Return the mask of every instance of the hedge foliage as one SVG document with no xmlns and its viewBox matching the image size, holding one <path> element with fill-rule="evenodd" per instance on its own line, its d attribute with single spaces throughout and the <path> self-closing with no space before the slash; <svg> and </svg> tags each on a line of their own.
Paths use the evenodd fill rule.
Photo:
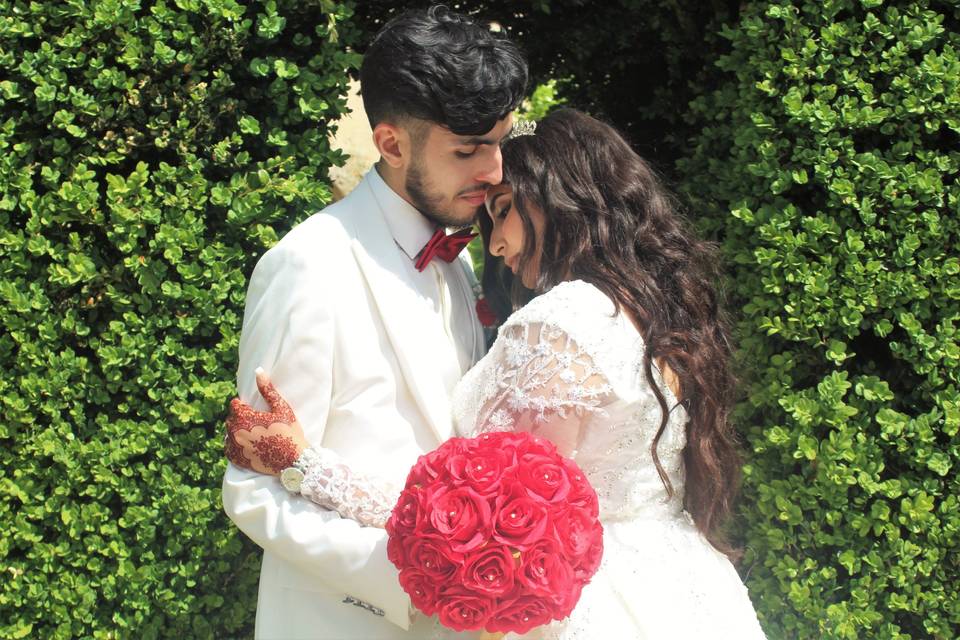
<svg viewBox="0 0 960 640">
<path fill-rule="evenodd" d="M 741 339 L 740 367 L 748 392 L 737 417 L 744 429 L 749 458 L 742 507 L 746 555 L 743 569 L 767 633 L 773 638 L 958 638 L 960 631 L 960 251 L 960 10 L 955 3 L 868 0 L 782 1 L 747 3 L 737 22 L 722 31 L 732 50 L 718 61 L 724 80 L 692 105 L 691 122 L 702 129 L 680 169 L 695 210 L 718 212 L 709 226 L 722 238 L 730 266 Z"/>
<path fill-rule="evenodd" d="M 960 339 L 960 188 L 957 183 L 960 160 L 960 11 L 956 2 L 863 0 L 708 2 L 540 0 L 509 2 L 478 0 L 456 3 L 458 8 L 501 22 L 528 50 L 534 79 L 557 78 L 559 93 L 569 104 L 605 116 L 629 134 L 636 147 L 676 179 L 704 231 L 722 241 L 730 270 L 732 308 L 736 309 L 745 397 L 737 412 L 748 456 L 739 530 L 747 552 L 741 569 L 770 638 L 960 638 L 960 481 Z M 362 5 L 357 15 L 369 31 L 405 2 Z"/>
<path fill-rule="evenodd" d="M 66 0 L 62 2 L 0 1 L 0 324 L 0 395 L 4 418 L 0 426 L 0 637 L 92 638 L 227 637 L 249 633 L 254 615 L 259 554 L 223 515 L 218 492 L 224 467 L 220 426 L 227 400 L 235 391 L 236 352 L 246 283 L 259 252 L 329 198 L 325 169 L 341 160 L 326 144 L 328 124 L 345 109 L 346 71 L 357 66 L 357 55 L 350 52 L 352 3 L 329 0 Z"/>
<path fill-rule="evenodd" d="M 499 24 L 521 45 L 530 60 L 531 87 L 555 81 L 557 93 L 574 106 L 610 120 L 626 132 L 639 151 L 658 162 L 662 168 L 670 170 L 674 160 L 682 155 L 692 130 L 683 118 L 685 105 L 698 94 L 714 75 L 708 65 L 717 47 L 724 44 L 716 35 L 722 22 L 735 17 L 740 2 L 732 0 L 462 0 L 446 3 L 459 10 Z M 405 0 L 380 0 L 358 3 L 356 18 L 367 34 L 375 33 L 390 16 L 412 5 Z"/>
<path fill-rule="evenodd" d="M 0 587 L 0 637 L 230 637 L 250 634 L 260 553 L 223 517 L 218 500 L 223 460 L 218 426 L 233 384 L 245 282 L 259 253 L 328 198 L 324 170 L 340 158 L 326 146 L 327 123 L 344 110 L 345 70 L 357 68 L 356 46 L 406 2 L 359 3 L 355 17 L 352 0 L 106 0 L 47 2 L 0 0 L 0 388 L 5 420 L 0 426 L 0 557 L 6 579 Z M 449 4 L 500 21 L 527 49 L 536 83 L 552 78 L 566 103 L 604 115 L 626 130 L 639 149 L 677 177 L 706 231 L 720 239 L 729 261 L 746 398 L 738 410 L 748 454 L 740 531 L 747 550 L 742 570 L 770 638 L 960 638 L 960 513 L 958 509 L 960 257 L 960 10 L 951 0 L 691 1 L 475 0 Z"/>
</svg>

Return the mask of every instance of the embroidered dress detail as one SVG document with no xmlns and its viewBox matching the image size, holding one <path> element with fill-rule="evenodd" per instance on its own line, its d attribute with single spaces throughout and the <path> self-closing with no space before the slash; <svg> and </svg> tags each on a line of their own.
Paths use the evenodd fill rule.
<svg viewBox="0 0 960 640">
<path fill-rule="evenodd" d="M 605 548 L 602 565 L 569 618 L 532 630 L 522 638 L 560 640 L 607 638 L 722 638 L 754 640 L 764 638 L 745 588 L 729 561 L 706 541 L 683 509 L 685 428 L 688 416 L 654 368 L 654 380 L 646 380 L 643 364 L 644 342 L 633 325 L 598 288 L 581 280 L 561 284 L 527 304 L 506 321 L 489 353 L 459 382 L 452 401 L 458 434 L 470 437 L 486 431 L 510 429 L 533 431 L 553 441 L 584 470 L 599 496 Z M 663 416 L 651 384 L 659 385 L 670 407 L 667 425 L 658 444 L 658 456 L 676 491 L 668 497 L 652 459 L 651 448 Z"/>
<path fill-rule="evenodd" d="M 365 526 L 383 528 L 399 495 L 399 490 L 353 470 L 340 456 L 331 450 L 319 447 L 312 447 L 307 450 L 305 475 L 301 485 L 301 494 L 322 507 L 335 511 L 343 517 L 354 520 Z"/>
<path fill-rule="evenodd" d="M 574 458 L 598 493 L 600 517 L 604 527 L 604 555 L 600 568 L 569 618 L 533 629 L 523 639 L 564 640 L 591 640 L 595 638 L 764 639 L 745 587 L 728 559 L 706 541 L 683 508 L 685 427 L 688 416 L 656 370 L 649 381 L 643 367 L 644 342 L 630 322 L 598 288 L 581 281 L 563 283 L 530 302 L 506 321 L 490 351 L 457 385 L 452 403 L 458 435 L 470 437 L 496 430 L 526 430 L 552 440 L 563 454 Z M 370 526 L 383 527 L 400 492 L 354 471 L 334 452 L 316 447 L 301 488 L 302 494 L 325 507 Z M 651 446 L 661 423 L 661 409 L 651 385 L 661 388 L 671 410 L 658 446 L 658 456 L 676 491 L 668 497 L 652 459 Z M 432 633 L 440 638 L 446 633 L 435 624 Z"/>
</svg>

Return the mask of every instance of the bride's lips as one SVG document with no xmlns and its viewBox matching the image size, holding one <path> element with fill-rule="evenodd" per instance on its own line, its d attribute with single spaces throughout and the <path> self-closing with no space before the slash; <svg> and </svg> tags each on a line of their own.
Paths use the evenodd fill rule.
<svg viewBox="0 0 960 640">
<path fill-rule="evenodd" d="M 515 275 L 516 271 L 515 260 L 512 258 L 510 259 L 506 259 L 505 258 L 504 263 Z"/>
</svg>

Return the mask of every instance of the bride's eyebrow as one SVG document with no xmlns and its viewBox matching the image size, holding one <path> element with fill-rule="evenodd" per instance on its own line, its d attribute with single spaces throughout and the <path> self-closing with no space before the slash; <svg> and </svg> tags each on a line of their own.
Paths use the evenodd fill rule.
<svg viewBox="0 0 960 640">
<path fill-rule="evenodd" d="M 495 209 L 497 204 L 498 200 L 509 195 L 505 192 L 497 194 L 491 199 L 490 204 L 490 209 Z"/>
</svg>

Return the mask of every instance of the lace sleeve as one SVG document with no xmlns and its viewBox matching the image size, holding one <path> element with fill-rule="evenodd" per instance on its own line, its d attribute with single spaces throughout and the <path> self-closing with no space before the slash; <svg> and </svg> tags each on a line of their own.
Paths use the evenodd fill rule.
<svg viewBox="0 0 960 640">
<path fill-rule="evenodd" d="M 492 379 L 487 381 L 473 433 L 498 430 L 531 431 L 554 442 L 562 454 L 573 457 L 579 445 L 582 428 L 589 416 L 603 413 L 603 407 L 613 393 L 607 379 L 598 369 L 589 354 L 560 327 L 545 322 L 517 323 L 505 327 L 492 350 L 495 360 Z"/>
<path fill-rule="evenodd" d="M 301 494 L 324 508 L 336 511 L 341 516 L 355 521 L 365 526 L 383 528 L 390 515 L 400 492 L 382 481 L 353 470 L 341 457 L 331 450 L 319 447 L 311 447 L 305 450 L 301 459 L 304 475 L 300 490 Z"/>
</svg>

